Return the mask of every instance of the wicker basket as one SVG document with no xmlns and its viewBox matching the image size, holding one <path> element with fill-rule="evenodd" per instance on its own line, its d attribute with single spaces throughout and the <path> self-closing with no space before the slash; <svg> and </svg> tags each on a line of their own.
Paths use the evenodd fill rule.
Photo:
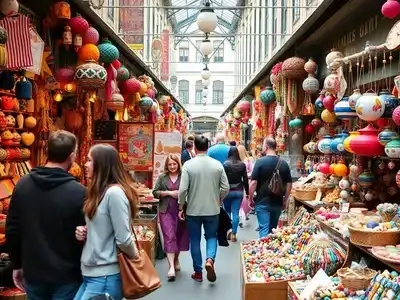
<svg viewBox="0 0 400 300">
<path fill-rule="evenodd" d="M 315 190 L 295 190 L 294 197 L 299 200 L 307 201 L 311 201 L 315 200 L 318 191 L 317 189 Z"/>
<path fill-rule="evenodd" d="M 383 246 L 400 244 L 400 231 L 370 231 L 358 229 L 349 226 L 348 228 L 350 233 L 350 240 L 353 244 L 365 247 Z"/>
<path fill-rule="evenodd" d="M 371 281 L 377 273 L 376 271 L 368 268 L 365 268 L 357 270 L 353 270 L 349 268 L 345 268 L 338 270 L 337 274 L 340 280 L 344 287 L 352 291 L 365 290 L 369 285 Z"/>
</svg>

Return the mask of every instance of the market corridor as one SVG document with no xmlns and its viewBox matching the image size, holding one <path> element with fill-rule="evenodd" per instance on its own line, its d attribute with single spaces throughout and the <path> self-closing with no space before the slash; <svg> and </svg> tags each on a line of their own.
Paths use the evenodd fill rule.
<svg viewBox="0 0 400 300">
<path fill-rule="evenodd" d="M 218 249 L 216 268 L 218 278 L 216 284 L 211 284 L 205 279 L 202 284 L 194 281 L 190 278 L 192 271 L 192 261 L 189 252 L 185 252 L 181 257 L 182 272 L 177 273 L 177 277 L 175 282 L 166 282 L 166 276 L 168 268 L 167 260 L 157 261 L 156 267 L 163 282 L 163 286 L 151 295 L 145 298 L 147 300 L 159 299 L 166 300 L 211 300 L 209 299 L 218 300 L 228 299 L 231 300 L 240 300 L 241 296 L 239 252 L 241 241 L 257 238 L 256 225 L 256 218 L 253 214 L 243 229 L 240 229 L 238 237 L 239 241 L 226 248 L 220 246 Z M 203 244 L 202 250 L 204 255 L 205 242 Z"/>
</svg>

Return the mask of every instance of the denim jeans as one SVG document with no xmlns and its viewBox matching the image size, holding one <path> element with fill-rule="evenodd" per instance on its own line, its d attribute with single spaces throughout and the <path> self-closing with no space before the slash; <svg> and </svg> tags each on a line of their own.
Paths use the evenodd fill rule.
<svg viewBox="0 0 400 300">
<path fill-rule="evenodd" d="M 244 194 L 243 191 L 230 191 L 228 195 L 223 201 L 223 206 L 225 210 L 229 215 L 230 217 L 232 214 L 232 233 L 236 235 L 237 233 L 239 222 L 239 213 Z"/>
<path fill-rule="evenodd" d="M 77 292 L 81 283 L 79 282 L 67 284 L 58 284 L 38 283 L 34 283 L 29 281 L 25 281 L 26 290 L 29 300 L 72 300 Z"/>
<path fill-rule="evenodd" d="M 115 300 L 123 300 L 122 291 L 122 284 L 120 274 L 115 274 L 113 275 L 104 276 L 98 277 L 91 277 L 83 276 L 83 282 L 79 290 L 74 299 L 75 300 L 88 300 L 98 295 L 103 295 L 107 294 L 111 296 Z"/>
<path fill-rule="evenodd" d="M 217 236 L 218 238 L 219 215 L 215 215 L 213 216 L 187 216 L 187 225 L 189 233 L 190 241 L 190 246 L 191 254 L 193 262 L 193 267 L 195 272 L 202 272 L 202 255 L 200 246 L 201 238 L 201 234 L 202 224 L 204 228 L 206 244 L 206 259 L 211 259 L 215 261 L 217 251 L 218 241 Z"/>
<path fill-rule="evenodd" d="M 277 227 L 279 218 L 281 213 L 281 207 L 279 206 L 272 206 L 268 204 L 262 203 L 256 203 L 256 209 L 255 207 L 258 222 L 259 226 L 259 237 L 261 238 L 265 237 L 270 233 L 272 232 L 272 229 Z"/>
</svg>

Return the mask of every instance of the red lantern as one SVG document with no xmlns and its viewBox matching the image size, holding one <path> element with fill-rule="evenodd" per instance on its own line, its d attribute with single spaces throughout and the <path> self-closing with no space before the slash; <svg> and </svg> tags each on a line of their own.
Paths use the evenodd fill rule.
<svg viewBox="0 0 400 300">
<path fill-rule="evenodd" d="M 69 68 L 59 68 L 55 73 L 55 78 L 57 81 L 57 82 L 65 84 L 73 81 L 75 72 L 73 69 Z"/>
<path fill-rule="evenodd" d="M 139 81 L 138 80 L 134 78 L 131 78 L 121 83 L 121 87 L 123 94 L 127 95 L 134 94 L 138 92 L 139 92 L 141 86 Z"/>
<path fill-rule="evenodd" d="M 242 113 L 249 112 L 250 110 L 251 105 L 249 101 L 243 100 L 242 100 L 238 102 L 237 106 L 238 110 Z"/>
<path fill-rule="evenodd" d="M 399 106 L 395 108 L 392 114 L 392 118 L 393 120 L 396 124 L 396 125 L 400 126 L 400 106 Z"/>
<path fill-rule="evenodd" d="M 322 162 L 319 166 L 319 172 L 323 173 L 324 174 L 330 174 L 330 167 L 329 163 L 325 162 L 323 164 Z"/>
<path fill-rule="evenodd" d="M 322 121 L 318 118 L 314 118 L 311 122 L 311 125 L 315 128 L 319 128 L 323 125 Z"/>
<path fill-rule="evenodd" d="M 86 33 L 86 32 L 89 28 L 89 24 L 88 23 L 85 19 L 80 16 L 76 16 L 78 17 L 71 18 L 69 22 L 69 24 L 73 33 L 82 35 Z"/>
<path fill-rule="evenodd" d="M 328 111 L 332 112 L 334 111 L 334 107 L 336 98 L 334 97 L 335 96 L 329 95 L 327 96 L 323 99 L 324 108 L 325 107 Z"/>
<path fill-rule="evenodd" d="M 121 64 L 119 60 L 116 60 L 112 62 L 112 66 L 117 70 L 121 67 Z"/>
<path fill-rule="evenodd" d="M 306 133 L 310 135 L 314 133 L 315 132 L 315 128 L 310 124 L 308 124 L 305 128 Z"/>
<path fill-rule="evenodd" d="M 400 13 L 400 3 L 396 0 L 387 0 L 382 6 L 381 11 L 384 16 L 390 19 L 393 19 L 397 17 Z"/>
<path fill-rule="evenodd" d="M 364 156 L 370 157 L 379 156 L 384 154 L 384 146 L 380 144 L 378 138 L 379 130 L 370 125 L 369 125 L 359 131 L 360 135 L 353 138 L 350 142 L 350 147 L 354 154 Z"/>
<path fill-rule="evenodd" d="M 99 34 L 97 30 L 93 27 L 89 27 L 87 31 L 83 34 L 82 39 L 83 37 L 83 44 L 92 44 L 97 45 L 97 44 L 99 40 Z"/>
</svg>

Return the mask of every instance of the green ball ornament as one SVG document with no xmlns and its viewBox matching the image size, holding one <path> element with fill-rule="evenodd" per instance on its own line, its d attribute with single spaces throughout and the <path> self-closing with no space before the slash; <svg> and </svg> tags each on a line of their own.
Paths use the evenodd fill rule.
<svg viewBox="0 0 400 300">
<path fill-rule="evenodd" d="M 97 46 L 100 52 L 100 57 L 99 61 L 106 64 L 111 64 L 111 63 L 119 58 L 119 50 L 108 40 L 103 40 L 101 44 Z"/>
<path fill-rule="evenodd" d="M 117 71 L 117 81 L 122 82 L 128 80 L 130 77 L 130 73 L 128 69 L 124 66 L 121 66 Z"/>
</svg>

